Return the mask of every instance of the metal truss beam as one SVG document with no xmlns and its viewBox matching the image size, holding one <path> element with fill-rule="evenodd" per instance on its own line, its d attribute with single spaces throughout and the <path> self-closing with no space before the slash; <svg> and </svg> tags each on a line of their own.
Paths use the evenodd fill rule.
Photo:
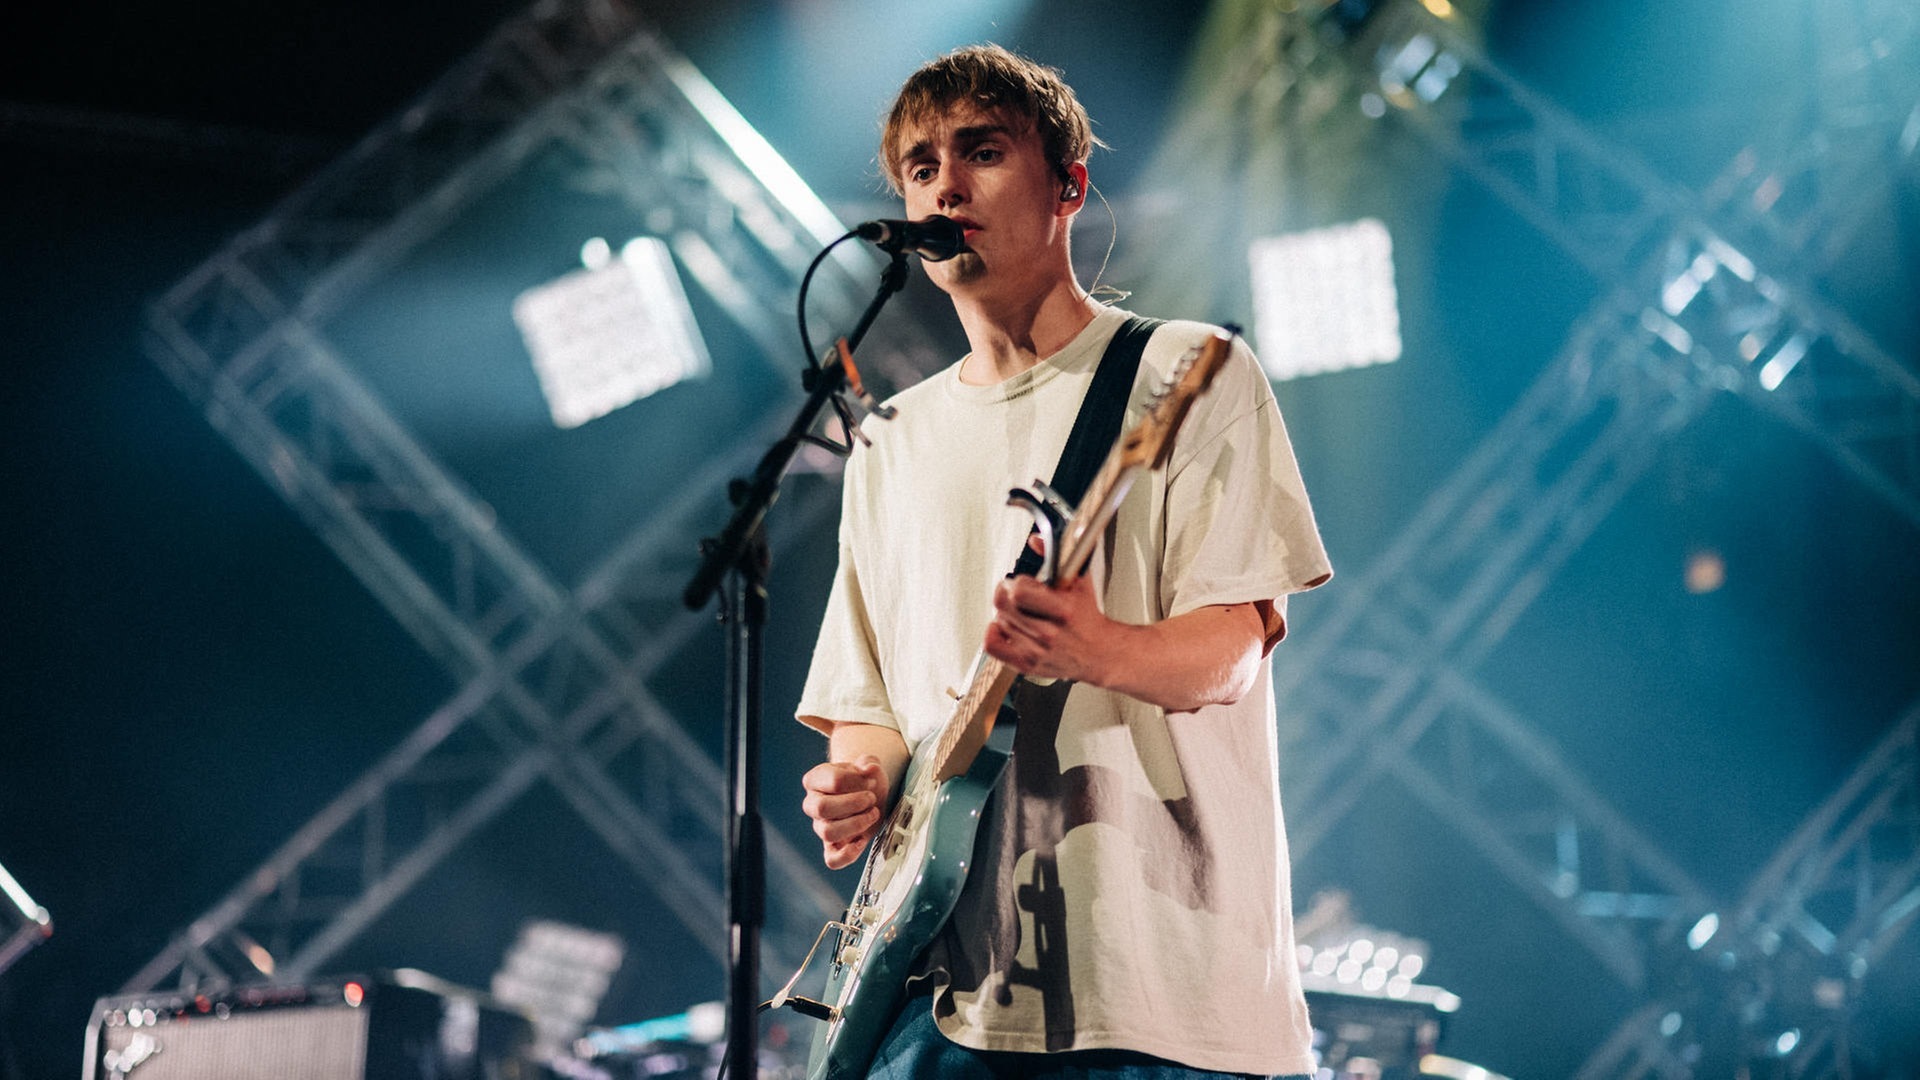
<svg viewBox="0 0 1920 1080">
<path fill-rule="evenodd" d="M 1830 270 L 1854 250 L 1862 232 L 1891 212 L 1885 194 L 1916 181 L 1902 174 L 1920 148 L 1920 9 L 1903 0 L 1850 0 L 1846 3 L 1815 4 L 1804 11 L 1814 52 L 1813 92 L 1801 111 L 1787 116 L 1738 155 L 1703 194 L 1717 222 L 1736 242 L 1770 252 L 1816 274 Z"/>
<path fill-rule="evenodd" d="M 1741 903 L 1726 915 L 1698 925 L 1689 942 L 1695 951 L 1684 987 L 1633 1013 L 1581 1068 L 1579 1080 L 1632 1080 L 1729 1074 L 1769 1060 L 1776 1075 L 1818 1080 L 1852 1075 L 1846 1035 L 1866 978 L 1886 952 L 1910 930 L 1920 912 L 1920 702 L 1916 702 L 1823 803 L 1813 811 L 1750 884 Z"/>
<path fill-rule="evenodd" d="M 1593 791 L 1495 697 L 1464 680 L 1635 481 L 1673 430 L 1690 421 L 1709 395 L 1685 366 L 1669 364 L 1673 348 L 1623 288 L 1613 307 L 1586 321 L 1560 356 L 1362 579 L 1350 585 L 1284 668 L 1281 701 L 1316 737 L 1313 771 L 1293 781 L 1290 839 L 1297 853 L 1312 850 L 1387 772 L 1438 812 L 1631 987 L 1643 984 L 1648 935 L 1710 908 L 1705 891 Z"/>
<path fill-rule="evenodd" d="M 1804 154 L 1746 188 L 1739 181 L 1756 174 L 1754 155 L 1743 155 L 1715 190 L 1712 209 L 1658 184 L 1533 96 L 1429 14 L 1406 2 L 1381 13 L 1371 29 L 1380 100 L 1404 121 L 1605 279 L 1642 265 L 1577 326 L 1571 348 L 1578 355 L 1588 334 L 1640 311 L 1622 339 L 1637 336 L 1638 367 L 1671 385 L 1717 386 L 1739 392 L 1800 429 L 1896 510 L 1920 524 L 1920 381 L 1821 297 L 1805 273 L 1791 283 L 1755 265 L 1756 258 L 1798 268 L 1810 240 L 1835 234 L 1859 200 L 1859 191 L 1790 180 L 1859 174 L 1858 161 L 1893 164 L 1920 143 L 1920 111 L 1911 67 L 1885 61 L 1915 53 L 1915 12 L 1884 5 L 1862 5 L 1860 44 L 1842 68 L 1876 109 L 1848 108 L 1846 135 L 1869 152 L 1840 155 L 1828 130 L 1795 133 L 1821 153 Z M 1520 858 L 1499 830 L 1510 805 L 1474 807 L 1424 772 L 1445 753 L 1410 754 L 1406 748 L 1446 710 L 1466 705 L 1474 729 L 1513 742 L 1525 731 L 1483 692 L 1455 674 L 1442 674 L 1435 690 L 1406 711 L 1374 760 L 1424 800 L 1444 812 L 1512 878 L 1541 900 L 1544 860 Z M 1642 1075 L 1689 1075 L 1687 1062 L 1665 1049 L 1679 1016 L 1669 1010 L 1642 1010 L 1599 1053 L 1615 1062 L 1631 1057 Z M 1524 771 L 1549 780 L 1550 799 L 1571 822 L 1596 810 L 1570 775 L 1557 776 L 1549 758 Z M 1630 894 L 1623 898 L 1667 924 L 1702 913 L 1700 893 Z M 1543 891 L 1581 904 L 1547 904 L 1589 946 L 1599 944 L 1569 911 L 1586 917 L 1620 915 L 1570 887 Z M 1426 106 L 1463 74 L 1469 76 L 1465 125 L 1443 125 Z M 1632 950 L 1595 949 L 1631 985 L 1643 985 L 1649 941 Z M 1889 908 L 1856 919 L 1909 918 L 1911 872 L 1899 862 Z M 1462 755 L 1455 737 L 1455 788 L 1470 786 L 1485 753 Z M 1801 1043 L 1794 1058 L 1810 1062 L 1834 1046 L 1830 1029 Z M 1470 503 L 1443 493 L 1421 515 L 1458 513 Z M 1307 794 L 1307 805 L 1339 813 L 1351 796 Z M 1490 644 L 1512 620 L 1509 613 L 1477 631 Z M 1387 566 L 1404 568 L 1421 555 L 1397 549 Z M 1378 603 L 1382 592 L 1362 589 L 1348 600 Z M 1342 733 L 1347 747 L 1370 729 L 1365 724 Z M 1472 671 L 1475 650 L 1469 648 L 1454 671 Z M 1828 244 L 1813 256 L 1830 261 L 1843 249 Z M 1508 527 L 1492 535 L 1517 538 L 1527 530 Z M 1557 565 L 1545 558 L 1531 568 L 1536 575 Z M 1532 394 L 1508 422 L 1527 416 Z M 1477 484 L 1477 499 L 1499 490 Z M 1743 248 L 1724 239 L 1737 229 Z M 1772 895 L 1770 881 L 1754 895 Z"/>
<path fill-rule="evenodd" d="M 467 684 L 444 706 L 126 984 L 129 992 L 150 989 L 176 973 L 183 985 L 262 972 L 293 980 L 310 974 L 537 780 L 545 778 L 716 957 L 724 955 L 717 884 L 722 816 L 720 771 L 654 698 L 645 682 L 700 625 L 658 585 L 683 580 L 691 566 L 686 539 L 724 515 L 715 494 L 747 463 L 746 450 L 713 466 L 613 553 L 576 593 L 553 583 L 498 525 L 491 510 L 433 460 L 346 369 L 317 323 L 539 148 L 568 145 L 613 172 L 621 195 L 665 215 L 675 249 L 697 278 L 771 352 L 777 343 L 762 311 L 785 309 L 807 259 L 840 228 L 689 66 L 609 4 L 547 4 L 507 28 L 408 111 L 170 291 L 148 313 L 152 357 L 430 652 Z M 778 836 L 770 836 L 770 963 L 795 956 L 839 899 L 816 869 Z M 815 299 L 827 319 L 852 322 L 853 273 L 873 264 L 851 255 L 827 267 Z M 637 804 L 612 773 L 622 757 L 643 775 Z M 829 513 L 831 498 L 792 498 L 803 518 Z"/>
<path fill-rule="evenodd" d="M 1897 507 L 1920 521 L 1920 384 L 1826 304 L 1765 275 L 1703 222 L 1689 195 L 1664 185 L 1493 65 L 1460 35 L 1413 3 L 1383 4 L 1358 38 L 1335 55 L 1368 65 L 1360 80 L 1336 74 L 1346 92 L 1372 95 L 1377 107 L 1452 159 L 1599 276 L 1618 283 L 1576 327 L 1560 359 L 1416 518 L 1365 580 L 1342 591 L 1340 605 L 1288 670 L 1300 673 L 1287 700 L 1317 730 L 1335 732 L 1296 799 L 1309 810 L 1295 826 L 1296 849 L 1312 847 L 1358 800 L 1376 773 L 1387 769 L 1437 809 L 1632 986 L 1643 985 L 1649 941 L 1627 927 L 1658 927 L 1707 911 L 1707 899 L 1673 864 L 1534 746 L 1517 753 L 1521 728 L 1491 696 L 1461 681 L 1638 474 L 1653 446 L 1700 408 L 1704 387 L 1741 390 L 1816 436 L 1835 457 Z M 1445 759 L 1405 752 L 1450 713 L 1492 745 L 1512 746 L 1496 770 L 1502 790 L 1533 788 L 1554 809 L 1456 797 L 1462 777 L 1421 775 Z M 1598 890 L 1567 876 L 1562 852 L 1582 837 L 1601 838 L 1617 880 Z M 1560 842 L 1529 851 L 1509 839 L 1558 818 Z M 1646 397 L 1670 410 L 1663 420 L 1632 434 L 1619 418 L 1658 409 Z M 1469 96 L 1443 119 L 1431 106 L 1450 92 Z"/>
<path fill-rule="evenodd" d="M 1605 282 L 1634 279 L 1653 260 L 1667 263 L 1657 294 L 1668 313 L 1697 300 L 1738 305 L 1726 317 L 1751 322 L 1738 346 L 1715 355 L 1724 384 L 1796 428 L 1909 520 L 1920 525 L 1920 380 L 1820 293 L 1800 255 L 1812 240 L 1844 234 L 1866 193 L 1831 182 L 1836 177 L 1895 183 L 1894 165 L 1920 145 L 1920 15 L 1908 5 L 1868 3 L 1861 47 L 1842 68 L 1847 96 L 1873 101 L 1840 108 L 1844 131 L 1796 129 L 1790 159 L 1772 168 L 1745 154 L 1715 184 L 1710 201 L 1665 183 L 1526 88 L 1451 26 L 1411 0 L 1388 0 L 1342 57 L 1372 56 L 1371 89 L 1392 118 L 1491 190 Z M 1441 116 L 1429 105 L 1449 92 L 1466 94 L 1463 122 Z M 1715 279 L 1738 278 L 1727 301 L 1702 289 Z M 1693 248 L 1689 262 L 1671 265 L 1675 245 Z"/>
<path fill-rule="evenodd" d="M 1861 978 L 1920 912 L 1920 727 L 1920 702 L 1915 703 L 1822 806 L 1815 810 L 1754 880 L 1730 922 L 1731 937 L 1719 956 L 1772 955 L 1790 944 L 1833 960 L 1850 977 Z M 1707 941 L 1707 952 L 1713 956 L 1715 941 Z"/>
</svg>

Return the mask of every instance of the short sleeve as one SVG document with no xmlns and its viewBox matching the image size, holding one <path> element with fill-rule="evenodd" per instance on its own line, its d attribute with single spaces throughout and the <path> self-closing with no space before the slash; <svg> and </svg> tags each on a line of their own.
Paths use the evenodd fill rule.
<svg viewBox="0 0 1920 1080">
<path fill-rule="evenodd" d="M 861 524 L 856 510 L 857 496 L 865 477 L 865 455 L 855 452 L 846 469 L 839 539 L 839 561 L 806 680 L 794 714 L 805 723 L 810 716 L 830 721 L 874 724 L 899 729 L 882 676 L 876 635 L 860 577 L 856 552 Z"/>
<path fill-rule="evenodd" d="M 1259 602 L 1267 607 L 1267 648 L 1284 636 L 1285 596 L 1324 584 L 1332 575 L 1282 416 L 1265 377 L 1243 342 L 1236 342 L 1232 356 L 1182 428 L 1164 480 L 1167 529 L 1161 574 L 1161 608 L 1171 616 L 1211 605 Z"/>
<path fill-rule="evenodd" d="M 899 725 L 890 708 L 881 676 L 871 624 L 868 620 L 854 559 L 843 543 L 837 570 L 801 698 L 796 708 L 796 718 L 816 717 L 832 721 L 875 724 L 898 729 Z"/>
</svg>

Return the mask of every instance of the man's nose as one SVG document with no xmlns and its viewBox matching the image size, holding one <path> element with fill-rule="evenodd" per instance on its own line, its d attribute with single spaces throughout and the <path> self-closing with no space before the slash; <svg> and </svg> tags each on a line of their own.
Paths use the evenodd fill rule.
<svg viewBox="0 0 1920 1080">
<path fill-rule="evenodd" d="M 964 188 L 959 178 L 944 172 L 935 192 L 936 206 L 943 210 L 949 210 L 962 204 L 966 199 Z"/>
</svg>

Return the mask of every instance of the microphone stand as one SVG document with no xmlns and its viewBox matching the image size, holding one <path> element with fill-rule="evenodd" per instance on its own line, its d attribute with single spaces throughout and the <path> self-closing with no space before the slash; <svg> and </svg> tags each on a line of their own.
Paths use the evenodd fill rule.
<svg viewBox="0 0 1920 1080">
<path fill-rule="evenodd" d="M 702 561 L 682 595 L 689 609 L 701 610 L 725 577 L 720 617 L 727 626 L 726 706 L 729 716 L 726 860 L 729 928 L 729 973 L 727 999 L 727 1066 L 733 1080 L 756 1080 L 758 1073 L 759 942 L 765 919 L 764 829 L 759 809 L 760 729 L 763 640 L 768 608 L 766 581 L 771 561 L 762 523 L 778 496 L 780 482 L 823 408 L 847 386 L 847 373 L 837 354 L 827 364 L 806 370 L 802 384 L 808 395 L 790 429 L 762 457 L 750 479 L 735 478 L 728 486 L 734 512 L 720 535 L 701 541 Z M 907 281 L 906 253 L 894 251 L 876 293 L 847 341 L 849 354 L 857 347 L 885 304 Z"/>
</svg>

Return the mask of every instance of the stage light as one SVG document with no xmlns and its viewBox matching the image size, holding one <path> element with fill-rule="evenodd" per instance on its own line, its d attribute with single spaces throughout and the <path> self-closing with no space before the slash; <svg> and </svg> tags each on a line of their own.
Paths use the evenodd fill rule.
<svg viewBox="0 0 1920 1080">
<path fill-rule="evenodd" d="M 1687 935 L 1687 945 L 1694 951 L 1698 951 L 1714 936 L 1719 926 L 1719 918 L 1717 913 L 1709 912 L 1696 922 Z"/>
<path fill-rule="evenodd" d="M 513 316 L 522 333 L 555 425 L 573 428 L 681 381 L 706 375 L 712 366 L 667 246 L 656 238 L 638 238 L 625 244 L 615 260 L 604 240 L 583 245 L 582 260 L 589 267 L 523 293 L 514 301 Z"/>
<path fill-rule="evenodd" d="M 1678 354 L 1685 355 L 1692 353 L 1694 345 L 1694 338 L 1685 328 L 1663 313 L 1652 308 L 1642 309 L 1640 321 L 1642 327 L 1665 342 Z"/>
<path fill-rule="evenodd" d="M 1249 249 L 1255 327 L 1260 360 L 1272 379 L 1278 380 L 1398 360 L 1402 350 L 1389 233 L 1377 219 L 1363 219 L 1349 224 L 1256 240 Z"/>
<path fill-rule="evenodd" d="M 1429 103 L 1437 100 L 1464 69 L 1457 55 L 1440 48 L 1439 43 L 1427 33 L 1415 34 L 1398 52 L 1384 58 L 1379 73 L 1380 83 L 1387 96 L 1402 105 L 1412 105 L 1406 94 L 1409 89 L 1421 100 Z"/>
<path fill-rule="evenodd" d="M 267 948 L 241 931 L 235 930 L 231 934 L 246 960 L 260 974 L 271 977 L 275 974 L 276 960 Z"/>
<path fill-rule="evenodd" d="M 1800 1042 L 1801 1034 L 1798 1029 L 1790 1029 L 1781 1033 L 1775 1041 L 1774 1048 L 1778 1056 L 1783 1057 L 1788 1056 Z"/>
<path fill-rule="evenodd" d="M 1822 1009 L 1837 1010 L 1847 1006 L 1848 984 L 1844 979 L 1832 976 L 1822 976 L 1815 979 L 1813 985 L 1813 1000 Z M 1855 955 L 1848 964 L 1848 975 L 1856 983 L 1866 977 L 1868 964 L 1865 958 Z"/>
<path fill-rule="evenodd" d="M 1709 237 L 1706 242 L 1707 248 L 1722 265 L 1744 281 L 1751 283 L 1756 280 L 1757 272 L 1752 262 L 1743 253 L 1716 237 Z"/>
<path fill-rule="evenodd" d="M 665 1042 L 715 1044 L 724 1038 L 727 1018 L 725 1002 L 716 1001 L 697 1004 L 682 1013 L 649 1019 L 610 1029 L 594 1029 L 583 1036 L 574 1043 L 574 1056 L 586 1059 L 617 1055 L 643 1055 Z M 643 1062 L 642 1074 L 657 1075 L 647 1070 Z"/>
<path fill-rule="evenodd" d="M 43 910 L 30 896 L 18 882 L 4 867 L 0 865 L 0 892 L 9 898 L 14 906 L 24 917 L 37 919 Z"/>
<path fill-rule="evenodd" d="M 1467 1062 L 1437 1054 L 1428 1054 L 1420 1059 L 1418 1070 L 1420 1076 L 1442 1078 L 1446 1080 L 1508 1080 L 1508 1078 L 1482 1067 Z"/>
<path fill-rule="evenodd" d="M 623 961 L 626 945 L 619 937 L 552 921 L 535 920 L 524 923 L 517 941 L 490 982 L 493 995 L 504 1003 L 526 1010 L 535 1019 L 535 1048 L 551 1057 L 564 1049 L 594 1017 L 614 975 Z"/>
<path fill-rule="evenodd" d="M 1688 592 L 1695 595 L 1702 595 L 1716 591 L 1724 585 L 1726 580 L 1726 569 L 1723 557 L 1718 552 L 1711 550 L 1700 550 L 1689 555 L 1685 569 L 1685 586 Z M 1716 917 L 1710 914 L 1695 927 L 1696 933 L 1708 920 Z M 1711 936 L 1714 928 L 1707 928 L 1707 936 Z"/>
<path fill-rule="evenodd" d="M 1667 283 L 1662 292 L 1662 307 L 1671 317 L 1680 315 L 1718 271 L 1720 264 L 1709 254 L 1702 250 L 1692 261 L 1687 268 Z"/>
<path fill-rule="evenodd" d="M 1760 370 L 1759 379 L 1762 386 L 1769 391 L 1776 390 L 1797 364 L 1805 357 L 1811 343 L 1804 333 L 1795 333 Z"/>
</svg>

